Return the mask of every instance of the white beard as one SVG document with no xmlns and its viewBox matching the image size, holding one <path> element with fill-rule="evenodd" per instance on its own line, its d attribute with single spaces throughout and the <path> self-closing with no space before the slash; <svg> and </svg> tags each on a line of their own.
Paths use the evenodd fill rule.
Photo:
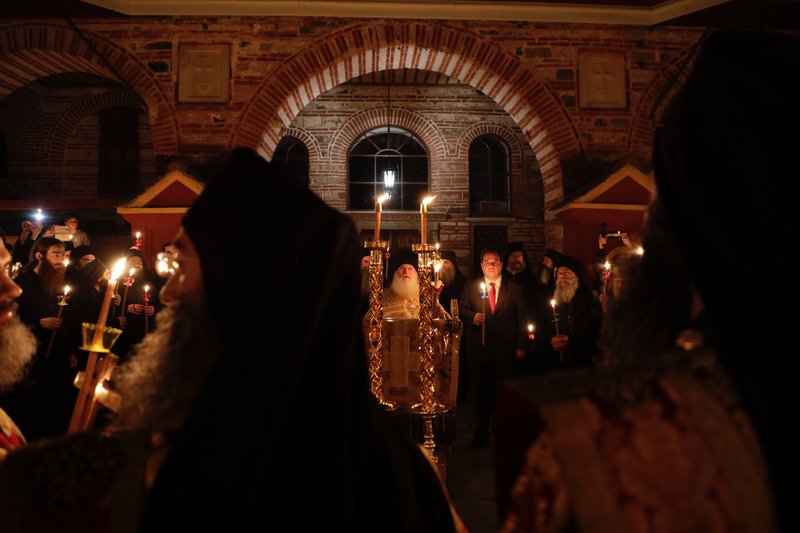
<svg viewBox="0 0 800 533">
<path fill-rule="evenodd" d="M 554 298 L 558 304 L 565 304 L 571 302 L 575 295 L 579 285 L 578 280 L 574 278 L 574 280 L 565 281 L 564 283 L 558 281 L 554 294 Z"/>
<path fill-rule="evenodd" d="M 116 422 L 117 427 L 132 429 L 152 427 L 159 428 L 175 428 L 180 427 L 190 411 L 201 389 L 215 366 L 222 348 L 203 297 L 198 297 L 194 303 L 177 302 L 166 307 L 156 316 L 156 329 L 135 346 L 130 360 L 120 368 L 117 388 L 123 399 L 120 414 Z"/>
<path fill-rule="evenodd" d="M 418 278 L 411 278 L 409 279 L 401 278 L 396 272 L 391 285 L 392 290 L 400 297 L 406 299 L 419 297 L 419 283 Z"/>
<path fill-rule="evenodd" d="M 36 352 L 37 342 L 30 330 L 15 315 L 0 327 L 0 391 L 9 388 L 24 377 L 27 364 Z"/>
</svg>

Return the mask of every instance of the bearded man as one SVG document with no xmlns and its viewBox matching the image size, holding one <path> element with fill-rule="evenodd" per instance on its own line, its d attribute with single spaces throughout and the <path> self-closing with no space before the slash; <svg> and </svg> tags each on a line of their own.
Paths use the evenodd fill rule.
<svg viewBox="0 0 800 533">
<path fill-rule="evenodd" d="M 3 392 L 22 378 L 26 366 L 32 357 L 36 349 L 36 340 L 27 328 L 15 314 L 16 305 L 15 301 L 21 295 L 21 289 L 8 275 L 7 269 L 11 264 L 12 257 L 5 247 L 0 246 L 0 392 Z M 5 458 L 9 451 L 15 449 L 26 442 L 22 433 L 10 417 L 0 407 L 0 462 Z"/>
<path fill-rule="evenodd" d="M 582 271 L 582 264 L 578 259 L 570 256 L 564 256 L 556 270 L 556 286 L 553 297 L 556 303 L 555 310 L 550 310 L 557 315 L 558 333 L 554 324 L 551 320 L 546 336 L 550 341 L 549 346 L 551 350 L 544 354 L 547 364 L 550 368 L 567 367 L 590 366 L 600 351 L 597 344 L 602 324 L 602 309 L 598 300 L 579 277 Z"/>
<path fill-rule="evenodd" d="M 115 428 L 128 431 L 102 437 L 83 433 L 45 449 L 25 449 L 10 455 L 0 471 L 0 515 L 11 530 L 17 523 L 46 523 L 52 530 L 81 528 L 75 514 L 91 520 L 92 530 L 124 531 L 217 528 L 245 531 L 266 530 L 289 518 L 299 530 L 366 531 L 388 520 L 397 531 L 448 532 L 455 529 L 443 488 L 423 454 L 391 421 L 369 392 L 366 360 L 358 317 L 359 273 L 354 261 L 360 243 L 352 221 L 290 178 L 281 176 L 253 150 L 237 149 L 184 216 L 176 241 L 175 273 L 160 294 L 166 307 L 157 317 L 157 329 L 138 348 L 120 378 L 121 412 Z M 238 248 L 252 240 L 246 233 L 233 238 L 219 220 L 243 216 L 248 227 L 263 222 L 286 225 L 265 253 L 269 272 L 252 290 L 241 291 L 240 265 L 234 266 L 218 247 L 223 240 Z M 153 437 L 135 447 L 135 433 Z M 248 350 L 241 350 L 243 337 L 255 341 Z M 48 505 L 43 508 L 39 494 L 48 494 Z"/>
<path fill-rule="evenodd" d="M 417 263 L 417 254 L 407 249 L 400 249 L 391 254 L 389 271 L 393 273 L 390 286 L 384 290 L 383 299 L 383 318 L 394 318 L 419 319 L 420 303 L 419 297 L 420 287 L 417 270 L 413 265 Z M 449 317 L 442 305 L 435 301 L 433 311 L 434 318 L 445 318 Z M 437 287 L 441 290 L 441 284 Z"/>
<path fill-rule="evenodd" d="M 43 237 L 36 240 L 31 251 L 32 261 L 24 272 L 17 277 L 16 282 L 23 291 L 19 299 L 19 316 L 22 322 L 30 328 L 37 340 L 38 348 L 27 374 L 26 379 L 13 390 L 8 399 L 8 411 L 29 439 L 34 439 L 44 435 L 49 424 L 45 419 L 45 403 L 55 370 L 56 362 L 61 360 L 61 344 L 57 343 L 46 361 L 45 356 L 53 331 L 60 329 L 62 321 L 58 316 L 58 294 L 63 293 L 65 267 L 63 263 L 64 246 L 61 241 L 53 237 Z"/>
</svg>

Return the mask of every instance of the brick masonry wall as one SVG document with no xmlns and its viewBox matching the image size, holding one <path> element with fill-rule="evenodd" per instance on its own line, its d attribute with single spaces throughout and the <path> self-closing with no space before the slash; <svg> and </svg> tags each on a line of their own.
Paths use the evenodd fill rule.
<svg viewBox="0 0 800 533">
<path fill-rule="evenodd" d="M 371 124 L 363 114 L 382 107 L 381 92 L 361 86 L 352 94 L 342 84 L 350 77 L 388 68 L 423 68 L 464 79 L 465 86 L 447 87 L 448 95 L 427 87 L 407 91 L 395 112 L 439 144 L 433 143 L 432 190 L 441 192 L 448 206 L 445 218 L 439 222 L 440 237 L 468 243 L 470 232 L 466 221 L 465 154 L 458 148 L 472 126 L 492 123 L 511 136 L 519 156 L 513 168 L 514 222 L 509 229 L 509 239 L 527 241 L 532 258 L 537 258 L 546 245 L 559 246 L 561 230 L 545 212 L 563 199 L 562 163 L 579 155 L 616 161 L 635 156 L 647 161 L 655 121 L 682 79 L 680 72 L 686 53 L 701 33 L 691 29 L 500 22 L 427 21 L 222 17 L 79 19 L 78 26 L 105 59 L 101 59 L 66 25 L 56 20 L 0 21 L 0 122 L 8 147 L 9 179 L 0 184 L 0 195 L 33 196 L 57 189 L 75 197 L 92 196 L 88 166 L 55 157 L 61 151 L 89 163 L 90 155 L 74 147 L 92 128 L 88 110 L 80 120 L 59 120 L 64 112 L 21 90 L 28 81 L 63 70 L 89 72 L 111 78 L 120 76 L 148 107 L 142 138 L 153 144 L 145 150 L 142 189 L 161 172 L 172 155 L 198 159 L 215 157 L 237 143 L 257 147 L 268 156 L 281 136 L 291 129 L 306 133 L 318 146 L 309 146 L 312 160 L 312 187 L 334 206 L 345 210 L 341 146 L 353 131 Z M 178 51 L 182 44 L 231 44 L 230 102 L 222 104 L 178 104 Z M 578 54 L 581 50 L 623 52 L 626 66 L 627 107 L 622 109 L 583 109 L 578 106 Z M 354 216 L 360 227 L 368 223 Z"/>
</svg>

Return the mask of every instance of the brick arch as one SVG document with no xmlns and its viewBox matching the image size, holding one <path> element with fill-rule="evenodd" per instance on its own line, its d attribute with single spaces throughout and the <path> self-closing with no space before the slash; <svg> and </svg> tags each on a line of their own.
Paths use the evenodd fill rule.
<svg viewBox="0 0 800 533">
<path fill-rule="evenodd" d="M 543 79 L 525 68 L 517 58 L 478 34 L 450 27 L 443 23 L 392 21 L 354 25 L 326 36 L 316 44 L 299 52 L 262 82 L 255 97 L 240 114 L 240 122 L 235 126 L 231 142 L 232 146 L 251 146 L 263 153 L 269 153 L 277 143 L 283 129 L 287 127 L 303 108 L 319 95 L 355 77 L 374 72 L 404 68 L 432 71 L 455 77 L 482 92 L 504 109 L 516 122 L 528 140 L 541 168 L 545 185 L 554 191 L 547 198 L 548 207 L 556 205 L 564 197 L 560 160 L 575 156 L 581 151 L 576 132 L 565 109 Z"/>
<path fill-rule="evenodd" d="M 301 141 L 306 147 L 308 151 L 309 163 L 309 182 L 312 187 L 318 180 L 317 174 L 322 165 L 321 160 L 321 150 L 317 139 L 306 130 L 298 127 L 293 126 L 288 128 L 281 137 L 293 137 Z M 268 159 L 272 159 L 273 153 L 270 153 Z"/>
<path fill-rule="evenodd" d="M 281 137 L 281 139 L 288 136 L 296 138 L 303 142 L 308 150 L 310 163 L 318 163 L 321 158 L 321 150 L 318 142 L 316 138 L 303 128 L 292 126 L 285 131 Z M 269 160 L 271 160 L 274 151 L 274 147 L 267 155 Z"/>
<path fill-rule="evenodd" d="M 85 72 L 116 80 L 118 78 L 107 65 L 76 32 L 63 26 L 47 25 L 33 26 L 10 24 L 2 27 L 3 41 L 3 53 L 0 58 L 0 100 L 17 89 L 38 78 L 63 72 Z M 177 120 L 169 100 L 147 68 L 123 48 L 99 36 L 86 32 L 97 50 L 130 87 L 140 96 L 147 106 L 155 154 L 174 154 L 179 152 L 179 142 Z"/>
<path fill-rule="evenodd" d="M 469 148 L 474 140 L 480 136 L 489 134 L 494 135 L 502 139 L 507 145 L 511 151 L 511 156 L 513 161 L 522 161 L 522 150 L 517 137 L 510 129 L 502 125 L 487 123 L 481 123 L 472 126 L 462 133 L 457 142 L 456 151 L 456 158 L 460 160 L 468 156 Z"/>
<path fill-rule="evenodd" d="M 387 116 L 391 125 L 412 132 L 423 144 L 428 152 L 429 162 L 446 159 L 448 152 L 446 142 L 440 131 L 433 122 L 416 112 L 396 107 L 379 106 L 355 113 L 338 129 L 331 139 L 328 148 L 329 159 L 333 167 L 341 169 L 341 174 L 345 180 L 344 185 L 347 184 L 346 170 L 348 153 L 353 143 L 366 132 L 376 128 L 387 127 Z M 438 165 L 430 164 L 429 184 L 434 185 L 439 176 Z"/>
<path fill-rule="evenodd" d="M 63 163 L 68 138 L 84 118 L 100 110 L 113 107 L 120 107 L 139 108 L 139 100 L 127 90 L 117 90 L 88 96 L 81 99 L 60 115 L 58 120 L 52 129 L 47 147 L 47 160 L 49 165 L 53 167 Z"/>
<path fill-rule="evenodd" d="M 687 63 L 688 52 L 684 52 L 672 60 L 649 85 L 643 93 L 633 118 L 629 134 L 630 146 L 633 152 L 647 160 L 651 157 L 654 136 L 657 125 L 670 101 L 685 84 L 694 64 L 693 58 Z"/>
</svg>

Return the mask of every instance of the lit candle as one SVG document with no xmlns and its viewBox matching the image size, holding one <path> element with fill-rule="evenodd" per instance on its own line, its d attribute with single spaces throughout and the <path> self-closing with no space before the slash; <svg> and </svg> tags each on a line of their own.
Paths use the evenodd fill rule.
<svg viewBox="0 0 800 533">
<path fill-rule="evenodd" d="M 126 309 L 126 304 L 128 291 L 129 287 L 133 284 L 133 277 L 136 271 L 136 268 L 131 268 L 129 271 L 129 275 L 125 282 L 124 281 L 125 288 L 119 317 L 121 318 L 125 315 Z"/>
<path fill-rule="evenodd" d="M 376 241 L 380 240 L 380 232 L 382 209 L 382 203 L 389 198 L 387 194 L 384 194 L 377 198 L 375 206 L 375 229 L 374 240 Z"/>
<path fill-rule="evenodd" d="M 527 327 L 528 331 L 528 338 L 532 340 L 535 338 L 534 331 L 535 333 L 535 325 L 532 323 L 528 323 Z"/>
<path fill-rule="evenodd" d="M 480 287 L 481 291 L 482 309 L 482 313 L 484 316 L 484 320 L 481 325 L 482 327 L 482 347 L 485 347 L 485 313 L 486 301 L 488 298 L 488 293 L 485 282 L 481 282 Z"/>
<path fill-rule="evenodd" d="M 70 260 L 68 259 L 64 259 L 63 262 L 64 267 L 67 268 L 69 266 L 70 262 Z"/>
<path fill-rule="evenodd" d="M 149 305 L 150 298 L 149 293 L 149 289 L 150 289 L 149 285 L 145 285 L 144 288 L 144 296 L 145 308 Z M 148 332 L 149 327 L 148 320 L 148 316 L 146 308 L 145 310 L 145 336 Z"/>
<path fill-rule="evenodd" d="M 439 280 L 439 275 L 442 265 L 442 264 L 441 260 L 437 259 L 434 262 L 433 266 L 435 275 L 434 278 L 434 283 L 438 282 Z"/>
<path fill-rule="evenodd" d="M 67 303 L 68 295 L 71 289 L 70 286 L 66 285 L 63 291 L 63 295 L 59 299 L 58 305 L 59 307 L 57 318 L 61 318 L 62 316 L 64 306 L 68 305 Z M 53 345 L 56 334 L 59 330 L 58 329 L 54 329 L 51 334 L 51 336 L 45 355 L 45 359 L 49 358 L 50 353 Z"/>
<path fill-rule="evenodd" d="M 640 245 L 636 247 L 635 253 L 638 255 L 644 255 L 644 250 L 642 246 Z"/>
<path fill-rule="evenodd" d="M 552 308 L 553 312 L 554 322 L 555 326 L 556 336 L 560 336 L 559 327 L 559 323 L 558 316 L 556 312 L 556 300 L 551 298 L 550 304 Z M 563 350 L 559 350 L 560 358 L 561 362 L 564 362 Z"/>
<path fill-rule="evenodd" d="M 421 244 L 426 244 L 427 240 L 427 208 L 428 204 L 434 200 L 436 196 L 428 196 L 422 200 L 420 209 L 421 219 Z"/>
<path fill-rule="evenodd" d="M 126 263 L 126 259 L 122 258 L 115 263 L 107 288 L 102 305 L 96 326 L 95 333 L 92 343 L 92 347 L 102 347 L 102 340 L 111 300 L 114 294 L 117 284 L 117 280 L 122 273 Z"/>
</svg>

